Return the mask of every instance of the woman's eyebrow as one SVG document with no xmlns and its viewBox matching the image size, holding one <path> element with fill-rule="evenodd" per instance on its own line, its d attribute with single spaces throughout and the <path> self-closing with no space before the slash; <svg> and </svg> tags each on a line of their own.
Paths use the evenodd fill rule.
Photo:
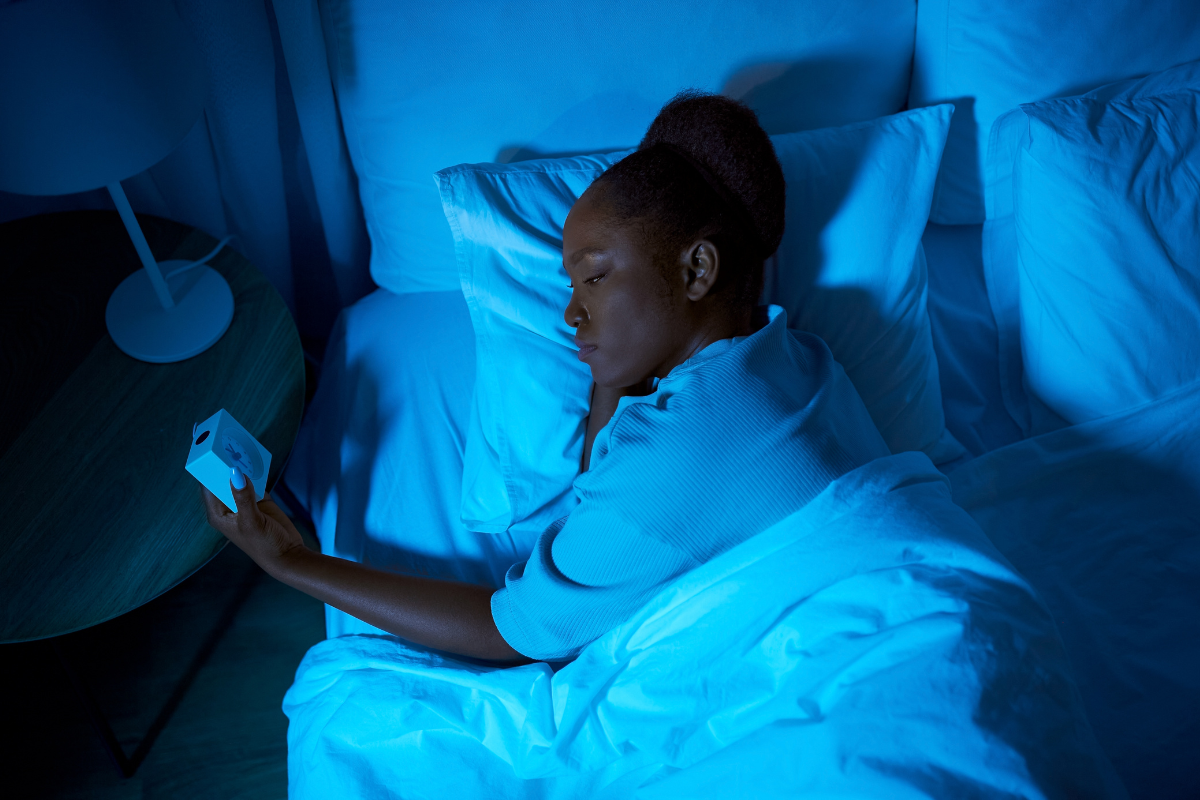
<svg viewBox="0 0 1200 800">
<path fill-rule="evenodd" d="M 573 253 L 570 258 L 569 263 L 570 266 L 575 266 L 584 256 L 599 254 L 605 252 L 603 248 L 593 246 L 582 248 Z"/>
</svg>

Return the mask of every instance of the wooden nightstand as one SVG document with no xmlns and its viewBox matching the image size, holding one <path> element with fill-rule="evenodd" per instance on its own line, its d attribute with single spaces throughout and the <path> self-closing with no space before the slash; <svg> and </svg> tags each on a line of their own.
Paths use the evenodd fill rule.
<svg viewBox="0 0 1200 800">
<path fill-rule="evenodd" d="M 147 364 L 124 355 L 108 336 L 103 318 L 107 299 L 119 282 L 141 265 L 116 211 L 80 211 L 37 216 L 0 225 L 0 643 L 57 636 L 111 619 L 153 599 L 201 567 L 227 543 L 207 522 L 198 482 L 184 469 L 193 425 L 224 407 L 272 453 L 268 492 L 285 466 L 303 414 L 305 382 L 304 360 L 298 333 L 283 299 L 254 266 L 227 247 L 208 263 L 230 283 L 235 303 L 233 321 L 221 340 L 200 355 L 172 364 Z M 213 238 L 188 226 L 143 214 L 138 217 L 155 258 L 201 258 L 217 244 Z"/>
</svg>

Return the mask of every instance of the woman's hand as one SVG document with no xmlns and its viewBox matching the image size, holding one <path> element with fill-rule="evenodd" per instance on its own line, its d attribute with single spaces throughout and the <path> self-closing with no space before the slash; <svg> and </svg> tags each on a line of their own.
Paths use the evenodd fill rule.
<svg viewBox="0 0 1200 800">
<path fill-rule="evenodd" d="M 237 510 L 236 514 L 206 488 L 202 488 L 209 523 L 241 549 L 274 578 L 385 631 L 418 644 L 452 653 L 507 663 L 526 663 L 530 661 L 506 643 L 493 621 L 490 604 L 492 588 L 402 575 L 308 550 L 294 525 L 268 495 L 256 504 L 252 484 L 246 479 L 243 490 L 230 483 Z"/>
<path fill-rule="evenodd" d="M 246 553 L 267 572 L 272 572 L 289 553 L 297 548 L 305 549 L 302 537 L 290 520 L 267 493 L 263 500 L 256 503 L 253 484 L 247 479 L 243 479 L 245 486 L 238 490 L 231 480 L 231 486 L 237 510 L 232 511 L 206 487 L 201 487 L 209 524 Z"/>
</svg>

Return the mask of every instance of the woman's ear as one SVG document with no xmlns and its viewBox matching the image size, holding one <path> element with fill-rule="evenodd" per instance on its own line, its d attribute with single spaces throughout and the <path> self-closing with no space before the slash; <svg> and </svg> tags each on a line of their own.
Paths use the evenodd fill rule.
<svg viewBox="0 0 1200 800">
<path fill-rule="evenodd" d="M 705 238 L 692 243 L 683 254 L 684 265 L 685 290 L 689 300 L 697 301 L 706 296 L 715 284 L 719 271 L 720 263 L 719 252 L 713 243 Z"/>
</svg>

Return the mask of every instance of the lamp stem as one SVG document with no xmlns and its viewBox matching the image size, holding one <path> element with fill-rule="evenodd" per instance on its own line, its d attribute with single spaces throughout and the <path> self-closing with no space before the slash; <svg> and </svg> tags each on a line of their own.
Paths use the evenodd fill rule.
<svg viewBox="0 0 1200 800">
<path fill-rule="evenodd" d="M 106 186 L 111 195 L 145 269 L 158 298 L 164 309 L 170 309 L 175 306 L 175 302 L 151 252 L 119 181 L 114 181 Z"/>
</svg>

